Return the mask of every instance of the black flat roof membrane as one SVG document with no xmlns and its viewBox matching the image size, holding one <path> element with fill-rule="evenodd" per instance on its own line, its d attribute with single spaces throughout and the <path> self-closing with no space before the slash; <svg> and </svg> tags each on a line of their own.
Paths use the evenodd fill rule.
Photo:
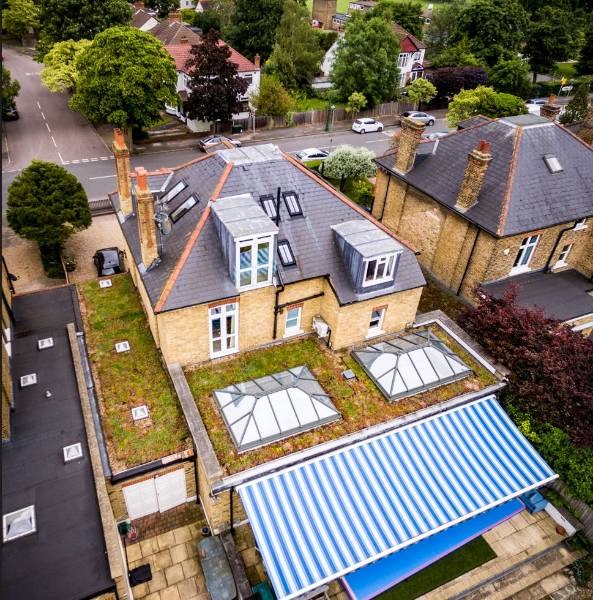
<svg viewBox="0 0 593 600">
<path fill-rule="evenodd" d="M 80 323 L 73 287 L 67 286 L 14 298 L 13 309 L 15 317 L 12 366 L 15 410 L 12 414 L 11 440 L 2 446 L 2 513 L 6 514 L 31 505 L 35 506 L 36 532 L 2 544 L 1 594 L 2 600 L 81 600 L 112 589 L 99 510 L 66 326 L 69 322 Z M 64 464 L 63 447 L 78 442 L 82 444 L 83 458 Z M 37 373 L 37 384 L 19 390 L 20 376 Z M 37 340 L 53 336 L 54 347 L 41 351 L 37 350 Z M 46 398 L 45 391 L 51 391 L 51 397 Z"/>
</svg>

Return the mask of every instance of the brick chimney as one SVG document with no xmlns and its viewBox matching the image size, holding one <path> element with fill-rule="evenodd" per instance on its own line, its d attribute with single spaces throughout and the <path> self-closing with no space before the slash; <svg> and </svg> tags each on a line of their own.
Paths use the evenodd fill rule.
<svg viewBox="0 0 593 600">
<path fill-rule="evenodd" d="M 413 167 L 416 155 L 417 146 L 420 142 L 422 134 L 425 128 L 425 124 L 404 116 L 401 120 L 401 133 L 398 138 L 397 152 L 394 167 L 396 171 L 404 174 L 409 172 Z"/>
<path fill-rule="evenodd" d="M 182 35 L 179 40 L 179 43 L 182 44 L 188 44 L 189 42 L 187 35 Z"/>
<path fill-rule="evenodd" d="M 593 145 L 593 98 L 591 100 L 588 111 L 582 124 L 580 129 L 577 134 L 581 139 L 590 145 Z"/>
<path fill-rule="evenodd" d="M 168 14 L 168 18 L 170 22 L 181 22 L 181 15 L 180 11 L 173 11 Z"/>
<path fill-rule="evenodd" d="M 142 261 L 147 270 L 158 256 L 158 252 L 156 232 L 156 225 L 154 217 L 154 212 L 153 195 L 148 186 L 147 173 L 143 167 L 139 167 L 135 169 L 136 175 L 136 183 L 135 190 L 139 233 Z"/>
<path fill-rule="evenodd" d="M 258 69 L 260 68 L 261 60 L 259 53 L 255 55 L 254 60 L 255 67 Z"/>
<path fill-rule="evenodd" d="M 117 189 L 119 198 L 120 208 L 125 218 L 132 213 L 132 205 L 130 183 L 130 164 L 129 151 L 127 147 L 123 133 L 118 127 L 114 131 L 114 140 L 112 146 L 112 150 L 115 158 L 116 178 Z"/>
<path fill-rule="evenodd" d="M 558 116 L 560 112 L 561 108 L 556 102 L 556 95 L 550 95 L 546 103 L 540 107 L 540 116 L 544 117 L 553 122 L 555 121 Z"/>
<path fill-rule="evenodd" d="M 478 144 L 477 148 L 471 151 L 468 155 L 468 161 L 455 206 L 460 211 L 465 212 L 477 202 L 488 168 L 489 164 L 492 159 L 490 152 L 490 143 L 482 139 Z"/>
</svg>

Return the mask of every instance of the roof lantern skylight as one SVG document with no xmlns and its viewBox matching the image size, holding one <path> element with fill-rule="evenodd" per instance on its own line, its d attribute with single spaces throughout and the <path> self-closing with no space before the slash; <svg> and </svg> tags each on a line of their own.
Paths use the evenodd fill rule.
<svg viewBox="0 0 593 600">
<path fill-rule="evenodd" d="M 340 414 L 316 379 L 306 366 L 300 366 L 279 373 L 233 385 L 214 391 L 214 397 L 238 451 L 242 452 L 271 443 L 340 419 Z"/>
<path fill-rule="evenodd" d="M 430 331 L 426 330 L 398 336 L 390 340 L 381 342 L 353 352 L 355 358 L 388 400 L 392 401 L 401 399 L 469 376 L 472 371 L 448 346 Z"/>
</svg>

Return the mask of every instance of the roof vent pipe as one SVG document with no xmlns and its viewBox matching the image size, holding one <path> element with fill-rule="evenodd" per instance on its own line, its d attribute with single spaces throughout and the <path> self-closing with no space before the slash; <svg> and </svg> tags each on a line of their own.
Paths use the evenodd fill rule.
<svg viewBox="0 0 593 600">
<path fill-rule="evenodd" d="M 440 139 L 437 137 L 435 141 L 435 143 L 433 147 L 432 154 L 433 155 L 435 155 L 439 144 Z"/>
<path fill-rule="evenodd" d="M 281 187 L 277 187 L 276 207 L 276 211 L 275 222 L 276 226 L 278 226 L 280 221 L 280 205 L 281 191 Z"/>
</svg>

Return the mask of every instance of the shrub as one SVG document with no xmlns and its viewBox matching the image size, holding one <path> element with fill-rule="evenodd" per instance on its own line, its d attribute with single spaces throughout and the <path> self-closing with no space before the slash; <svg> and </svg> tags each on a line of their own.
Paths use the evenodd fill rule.
<svg viewBox="0 0 593 600">
<path fill-rule="evenodd" d="M 438 97 L 453 96 L 463 89 L 467 90 L 472 89 L 487 82 L 488 76 L 485 70 L 480 67 L 467 66 L 463 67 L 447 67 L 438 69 L 429 77 L 436 88 Z"/>
</svg>

